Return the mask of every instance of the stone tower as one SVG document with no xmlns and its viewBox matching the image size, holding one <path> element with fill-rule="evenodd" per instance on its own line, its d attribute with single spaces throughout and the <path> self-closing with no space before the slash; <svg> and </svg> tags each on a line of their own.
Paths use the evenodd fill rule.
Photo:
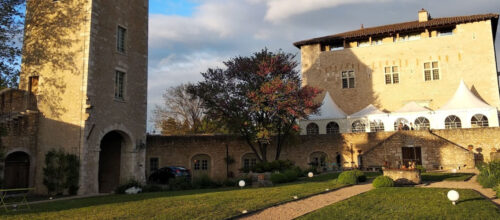
<svg viewBox="0 0 500 220">
<path fill-rule="evenodd" d="M 119 184 L 132 178 L 141 181 L 145 179 L 144 171 L 146 130 L 148 30 L 148 0 L 35 0 L 27 2 L 25 36 L 23 48 L 22 67 L 19 89 L 31 92 L 32 99 L 36 100 L 39 115 L 39 121 L 35 152 L 27 152 L 35 165 L 32 185 L 36 187 L 38 193 L 44 193 L 43 172 L 45 153 L 52 149 L 60 149 L 76 155 L 80 158 L 80 185 L 79 194 L 89 194 L 101 192 L 111 192 Z"/>
</svg>

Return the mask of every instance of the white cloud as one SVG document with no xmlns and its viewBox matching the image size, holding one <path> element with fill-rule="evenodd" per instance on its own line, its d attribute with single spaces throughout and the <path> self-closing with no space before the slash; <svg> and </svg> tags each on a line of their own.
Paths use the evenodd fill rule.
<svg viewBox="0 0 500 220">
<path fill-rule="evenodd" d="M 321 9 L 330 8 L 346 4 L 351 4 L 373 2 L 383 2 L 389 0 L 296 0 L 292 1 L 288 0 L 267 0 L 268 10 L 265 17 L 265 19 L 274 22 L 278 22 L 291 16 L 305 13 Z M 255 2 L 259 2 L 258 1 L 253 0 Z"/>
</svg>

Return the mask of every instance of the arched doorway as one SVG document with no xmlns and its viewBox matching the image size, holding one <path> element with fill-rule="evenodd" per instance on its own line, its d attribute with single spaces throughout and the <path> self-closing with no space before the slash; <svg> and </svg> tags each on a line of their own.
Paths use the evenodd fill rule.
<svg viewBox="0 0 500 220">
<path fill-rule="evenodd" d="M 122 146 L 124 142 L 123 136 L 117 131 L 112 131 L 105 135 L 101 141 L 100 145 L 99 164 L 99 171 L 98 175 L 99 187 L 99 193 L 109 193 L 115 190 L 117 186 L 119 186 L 120 181 L 121 163 L 121 156 Z"/>
<path fill-rule="evenodd" d="M 5 160 L 5 170 L 4 172 L 5 188 L 9 189 L 16 188 L 25 188 L 29 187 L 29 179 L 30 159 L 28 154 L 24 152 L 18 151 L 19 152 L 14 152 L 8 155 Z"/>
</svg>

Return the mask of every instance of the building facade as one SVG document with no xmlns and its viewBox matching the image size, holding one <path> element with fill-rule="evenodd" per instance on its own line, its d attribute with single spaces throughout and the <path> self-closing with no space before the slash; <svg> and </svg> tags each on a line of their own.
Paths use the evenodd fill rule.
<svg viewBox="0 0 500 220">
<path fill-rule="evenodd" d="M 301 41 L 294 43 L 301 51 L 303 84 L 319 88 L 329 93 L 334 104 L 346 116 L 336 122 L 342 132 L 375 131 L 395 131 L 400 124 L 410 127 L 417 123 L 427 123 L 426 129 L 441 129 L 448 128 L 447 122 L 454 123 L 458 119 L 461 123 L 461 128 L 469 128 L 479 124 L 474 121 L 487 119 L 487 126 L 498 126 L 498 110 L 500 103 L 498 80 L 494 43 L 499 14 L 486 14 L 440 18 L 432 18 L 428 12 L 422 9 L 418 14 L 418 20 L 409 22 L 366 28 L 338 34 Z M 336 121 L 331 118 L 326 118 L 321 115 L 301 123 L 303 134 L 307 134 L 307 126 L 312 122 L 318 125 L 320 133 L 326 133 L 328 123 Z M 458 93 L 464 93 L 476 106 L 458 106 L 452 103 L 459 103 L 462 97 L 456 97 Z M 333 115 L 325 111 L 321 114 Z M 326 94 L 321 98 L 326 99 Z"/>
<path fill-rule="evenodd" d="M 36 188 L 36 193 L 43 193 L 47 191 L 43 184 L 43 171 L 45 154 L 50 150 L 54 149 L 77 155 L 80 160 L 80 183 L 79 194 L 90 194 L 102 192 L 111 192 L 119 184 L 131 178 L 144 181 L 144 170 L 146 130 L 147 78 L 148 18 L 148 0 L 134 0 L 125 2 L 120 0 L 81 0 L 53 1 L 37 0 L 27 2 L 25 33 L 19 91 L 25 95 L 16 101 L 24 103 L 34 102 L 36 106 L 24 105 L 25 109 L 12 109 L 8 114 L 27 115 L 27 112 L 34 112 L 38 115 L 35 124 L 25 124 L 36 128 L 36 132 L 30 134 L 35 141 L 18 146 L 6 145 L 8 158 L 11 153 L 23 154 L 29 165 L 29 181 L 22 184 Z M 9 91 L 4 91 L 2 97 L 11 95 Z M 8 179 L 14 177 L 4 176 Z"/>
</svg>

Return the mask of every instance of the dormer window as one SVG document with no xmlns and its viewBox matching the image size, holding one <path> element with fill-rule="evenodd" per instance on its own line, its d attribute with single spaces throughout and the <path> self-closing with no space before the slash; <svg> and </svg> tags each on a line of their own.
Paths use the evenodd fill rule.
<svg viewBox="0 0 500 220">
<path fill-rule="evenodd" d="M 381 45 L 382 43 L 382 39 L 372 39 L 371 44 L 372 45 Z"/>
<path fill-rule="evenodd" d="M 339 42 L 341 43 L 336 43 L 331 45 L 330 47 L 330 51 L 334 51 L 343 50 L 344 48 L 343 42 Z"/>
<path fill-rule="evenodd" d="M 401 34 L 399 37 L 398 41 L 408 41 L 419 40 L 421 38 L 421 34 L 419 33 L 412 33 L 410 34 Z"/>
</svg>

